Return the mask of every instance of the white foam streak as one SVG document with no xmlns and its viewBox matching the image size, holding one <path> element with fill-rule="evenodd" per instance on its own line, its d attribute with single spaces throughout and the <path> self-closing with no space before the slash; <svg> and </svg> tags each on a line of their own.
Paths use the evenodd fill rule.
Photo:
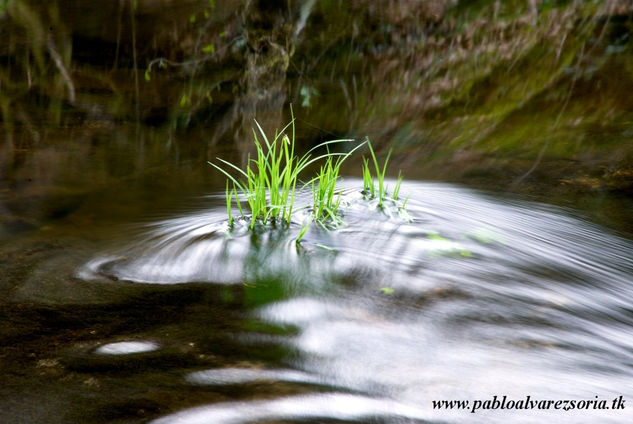
<svg viewBox="0 0 633 424">
<path fill-rule="evenodd" d="M 392 401 L 348 394 L 318 394 L 289 397 L 266 401 L 224 403 L 194 408 L 163 417 L 151 422 L 153 424 L 239 424 L 267 420 L 288 420 L 292 419 L 329 418 L 341 420 L 359 420 L 365 418 L 388 417 L 396 417 L 414 420 L 424 420 L 427 416 L 422 410 Z"/>
</svg>

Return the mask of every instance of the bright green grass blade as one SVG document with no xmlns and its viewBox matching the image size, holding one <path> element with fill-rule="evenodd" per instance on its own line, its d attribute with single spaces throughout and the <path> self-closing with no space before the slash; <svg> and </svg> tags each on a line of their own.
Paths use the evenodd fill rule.
<svg viewBox="0 0 633 424">
<path fill-rule="evenodd" d="M 229 180 L 227 180 L 226 183 L 225 198 L 226 200 L 227 212 L 229 227 L 233 228 L 233 219 L 231 211 L 232 203 L 232 195 L 233 191 L 229 191 Z"/>
<path fill-rule="evenodd" d="M 300 244 L 304 236 L 309 228 L 309 224 L 306 223 L 306 224 L 302 226 L 299 232 L 297 237 L 296 242 L 297 245 Z"/>
<path fill-rule="evenodd" d="M 402 174 L 400 171 L 398 177 L 392 196 L 393 200 L 396 201 L 398 200 L 401 184 L 403 180 Z"/>
<path fill-rule="evenodd" d="M 236 189 L 234 186 L 233 190 L 233 194 L 231 194 L 235 197 L 236 201 L 236 204 L 240 213 L 240 217 L 244 217 L 244 215 L 241 203 L 238 197 L 238 194 Z"/>
</svg>

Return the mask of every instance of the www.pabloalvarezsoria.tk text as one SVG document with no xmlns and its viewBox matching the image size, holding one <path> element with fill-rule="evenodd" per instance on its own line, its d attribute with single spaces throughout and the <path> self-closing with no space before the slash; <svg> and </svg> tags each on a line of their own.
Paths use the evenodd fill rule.
<svg viewBox="0 0 633 424">
<path fill-rule="evenodd" d="M 529 395 L 521 399 L 508 399 L 506 395 L 500 396 L 495 395 L 491 398 L 482 400 L 473 400 L 472 402 L 468 400 L 433 400 L 433 409 L 458 410 L 468 410 L 472 413 L 482 410 L 558 410 L 562 411 L 583 410 L 621 410 L 625 409 L 625 401 L 622 395 L 612 399 L 601 399 L 596 395 L 595 399 L 587 400 L 555 400 L 533 399 Z"/>
</svg>

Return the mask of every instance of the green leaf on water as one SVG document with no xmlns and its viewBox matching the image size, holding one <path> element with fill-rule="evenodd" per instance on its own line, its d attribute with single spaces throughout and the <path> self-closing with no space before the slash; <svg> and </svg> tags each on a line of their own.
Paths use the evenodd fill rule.
<svg viewBox="0 0 633 424">
<path fill-rule="evenodd" d="M 334 249 L 328 246 L 318 243 L 316 243 L 315 246 L 319 247 L 326 250 L 333 251 Z"/>
<path fill-rule="evenodd" d="M 211 54 L 215 53 L 215 47 L 213 43 L 212 43 L 203 47 L 202 51 L 205 53 L 209 53 Z"/>
<path fill-rule="evenodd" d="M 381 293 L 385 294 L 386 295 L 392 295 L 394 294 L 394 290 L 392 288 L 388 287 L 384 287 L 380 288 Z"/>
<path fill-rule="evenodd" d="M 483 244 L 491 244 L 499 241 L 498 236 L 492 231 L 488 229 L 484 228 L 478 228 L 466 234 L 465 236 L 473 240 Z"/>
</svg>

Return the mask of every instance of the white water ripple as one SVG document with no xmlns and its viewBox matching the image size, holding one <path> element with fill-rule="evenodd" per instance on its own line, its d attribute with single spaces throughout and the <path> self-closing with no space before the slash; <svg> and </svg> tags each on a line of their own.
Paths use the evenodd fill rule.
<svg viewBox="0 0 633 424">
<path fill-rule="evenodd" d="M 150 422 L 154 424 L 235 424 L 250 423 L 263 420 L 284 420 L 297 419 L 301 420 L 319 418 L 356 421 L 363 419 L 387 417 L 411 420 L 424 420 L 427 416 L 422 410 L 389 400 L 373 398 L 349 394 L 329 393 L 286 397 L 272 400 L 245 402 L 230 402 L 193 408 L 178 412 Z"/>
</svg>

